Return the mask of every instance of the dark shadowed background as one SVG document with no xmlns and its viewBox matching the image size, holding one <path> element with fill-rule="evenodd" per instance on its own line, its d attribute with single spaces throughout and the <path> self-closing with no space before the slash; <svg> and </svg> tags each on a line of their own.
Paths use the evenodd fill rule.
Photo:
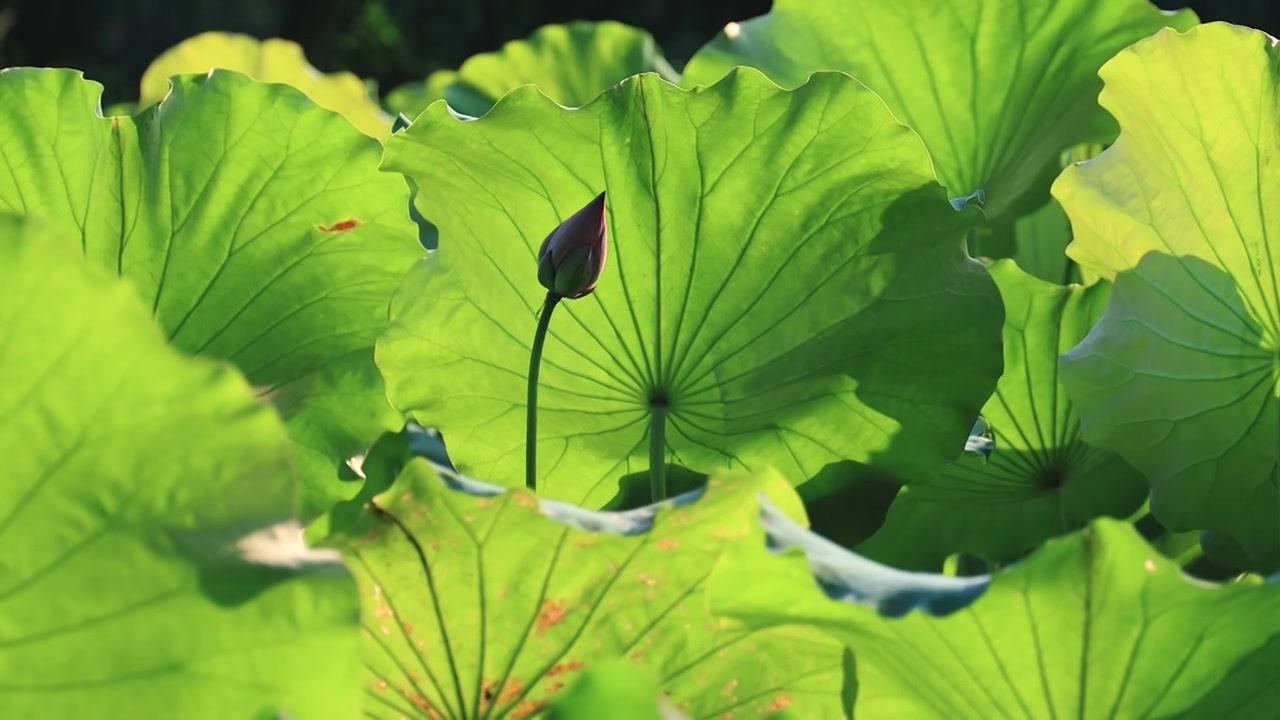
<svg viewBox="0 0 1280 720">
<path fill-rule="evenodd" d="M 139 77 L 154 57 L 185 38 L 209 30 L 240 32 L 263 38 L 281 37 L 300 42 L 313 65 L 326 72 L 345 69 L 375 81 L 384 91 L 406 81 L 424 78 L 432 69 L 457 66 L 470 55 L 495 49 L 507 41 L 524 37 L 540 25 L 576 20 L 618 20 L 650 31 L 676 68 L 726 23 L 767 13 L 770 0 L 745 0 L 702 3 L 686 0 L 639 0 L 604 2 L 589 0 L 0 0 L 0 66 L 27 65 L 77 68 L 106 86 L 104 104 L 136 99 Z M 1225 20 L 1280 34 L 1280 0 L 1206 0 L 1188 3 L 1175 0 L 1157 0 L 1156 4 L 1167 9 L 1190 5 L 1204 21 Z"/>
</svg>

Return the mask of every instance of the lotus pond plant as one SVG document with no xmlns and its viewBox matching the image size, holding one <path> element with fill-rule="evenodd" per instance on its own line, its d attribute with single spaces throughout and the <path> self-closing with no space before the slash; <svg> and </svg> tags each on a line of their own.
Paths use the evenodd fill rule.
<svg viewBox="0 0 1280 720">
<path fill-rule="evenodd" d="M 0 708 L 4 717 L 560 718 L 1260 718 L 1280 715 L 1280 348 L 1279 45 L 1264 33 L 1130 0 L 777 0 L 770 14 L 733 23 L 685 62 L 670 63 L 647 32 L 610 22 L 554 26 L 379 98 L 353 75 L 317 73 L 296 45 L 212 32 L 167 51 L 142 78 L 137 106 L 99 110 L 101 87 L 71 69 L 0 69 L 0 454 Z"/>
<path fill-rule="evenodd" d="M 539 316 L 531 351 L 528 376 L 526 453 L 526 487 L 536 491 L 537 385 L 543 347 L 553 310 L 561 300 L 582 298 L 591 293 L 604 270 L 608 250 L 605 193 L 601 192 L 586 206 L 567 219 L 548 235 L 537 252 L 537 276 L 540 283 L 547 291 Z M 665 499 L 656 495 L 655 500 Z"/>
</svg>

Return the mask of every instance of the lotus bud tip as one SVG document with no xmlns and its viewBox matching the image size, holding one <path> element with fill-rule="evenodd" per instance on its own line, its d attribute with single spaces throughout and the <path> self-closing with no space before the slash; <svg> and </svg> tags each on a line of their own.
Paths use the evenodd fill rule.
<svg viewBox="0 0 1280 720">
<path fill-rule="evenodd" d="M 554 229 L 543 242 L 537 254 L 539 283 L 550 292 L 571 299 L 580 298 L 592 292 L 605 266 L 608 248 L 605 192 L 601 192 L 589 203 Z"/>
</svg>

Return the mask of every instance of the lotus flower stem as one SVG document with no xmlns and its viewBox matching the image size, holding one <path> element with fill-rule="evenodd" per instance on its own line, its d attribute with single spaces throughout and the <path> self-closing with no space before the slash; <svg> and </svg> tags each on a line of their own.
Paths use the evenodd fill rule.
<svg viewBox="0 0 1280 720">
<path fill-rule="evenodd" d="M 537 271 L 539 283 L 548 291 L 538 323 L 530 355 L 527 398 L 526 467 L 526 487 L 536 492 L 537 395 L 540 364 L 546 335 L 553 310 L 560 300 L 582 298 L 592 293 L 604 269 L 608 250 L 605 192 L 600 193 L 584 207 L 562 222 L 546 238 L 537 251 Z"/>
<path fill-rule="evenodd" d="M 545 340 L 553 310 L 563 296 L 549 290 L 540 314 L 530 354 L 530 362 L 528 376 L 527 402 L 526 459 L 526 487 L 531 491 L 537 491 L 537 402 L 539 371 Z"/>
<path fill-rule="evenodd" d="M 665 402 L 650 402 L 651 420 L 649 438 L 649 459 L 652 502 L 658 502 L 667 498 L 665 472 L 666 448 L 665 437 L 665 424 L 667 412 L 667 406 Z"/>
</svg>

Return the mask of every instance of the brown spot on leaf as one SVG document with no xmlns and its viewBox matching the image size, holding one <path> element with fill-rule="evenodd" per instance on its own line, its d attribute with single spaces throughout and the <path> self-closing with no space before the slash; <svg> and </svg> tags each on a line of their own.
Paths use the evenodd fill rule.
<svg viewBox="0 0 1280 720">
<path fill-rule="evenodd" d="M 542 710 L 545 705 L 544 701 L 535 701 L 526 699 L 520 702 L 510 713 L 510 717 L 520 720 L 530 717 Z"/>
<path fill-rule="evenodd" d="M 536 619 L 535 626 L 535 631 L 539 636 L 543 635 L 552 627 L 561 623 L 568 612 L 563 602 L 552 600 L 544 600 L 542 604 L 542 608 Z"/>
<path fill-rule="evenodd" d="M 443 720 L 443 715 L 431 704 L 429 700 L 419 693 L 410 691 L 404 693 L 405 698 L 415 707 L 424 713 L 432 720 Z"/>
<path fill-rule="evenodd" d="M 730 679 L 726 684 L 722 691 L 722 695 L 727 696 L 731 695 L 737 688 L 740 682 L 736 679 Z"/>
<path fill-rule="evenodd" d="M 576 539 L 571 541 L 574 546 L 583 549 L 588 549 L 593 547 L 595 543 L 588 540 Z"/>
<path fill-rule="evenodd" d="M 402 629 L 405 634 L 408 635 L 412 634 L 414 630 L 414 626 L 410 623 L 406 622 L 407 623 L 403 623 Z"/>
<path fill-rule="evenodd" d="M 545 694 L 549 695 L 559 691 L 565 687 L 565 683 L 558 681 L 554 681 L 546 686 L 544 690 Z"/>
<path fill-rule="evenodd" d="M 517 679 L 513 678 L 509 678 L 504 684 L 498 699 L 501 704 L 507 704 L 519 697 L 523 689 L 522 683 Z"/>
<path fill-rule="evenodd" d="M 501 692 L 498 691 L 496 679 L 485 681 L 482 687 L 479 709 L 481 714 L 487 714 L 491 708 L 496 707 L 510 703 L 520 696 L 522 688 L 520 681 L 513 679 L 507 679 L 502 687 Z"/>
<path fill-rule="evenodd" d="M 780 695 L 773 699 L 773 700 L 766 709 L 766 712 L 771 713 L 778 712 L 788 707 L 793 703 L 790 697 L 786 695 Z"/>
<path fill-rule="evenodd" d="M 515 494 L 514 498 L 517 503 L 523 506 L 532 508 L 537 507 L 537 502 L 535 498 L 527 494 Z"/>
<path fill-rule="evenodd" d="M 664 550 L 677 548 L 680 544 L 677 540 L 666 538 L 657 542 L 658 549 Z"/>
<path fill-rule="evenodd" d="M 545 677 L 553 677 L 566 672 L 576 671 L 584 667 L 584 663 L 579 660 L 573 660 L 566 662 L 556 663 L 546 673 Z"/>
<path fill-rule="evenodd" d="M 495 696 L 496 680 L 486 680 L 482 686 L 480 708 L 481 715 L 487 713 L 491 706 Z"/>
<path fill-rule="evenodd" d="M 638 578 L 641 582 L 650 587 L 655 587 L 658 581 L 651 576 L 645 573 L 639 573 Z"/>
<path fill-rule="evenodd" d="M 356 219 L 352 218 L 348 218 L 337 222 L 329 226 L 321 225 L 317 225 L 317 229 L 323 232 L 344 232 L 359 226 L 360 222 Z"/>
<path fill-rule="evenodd" d="M 385 690 L 388 686 L 388 682 L 384 679 L 378 679 L 374 684 L 374 689 L 379 690 Z"/>
</svg>

